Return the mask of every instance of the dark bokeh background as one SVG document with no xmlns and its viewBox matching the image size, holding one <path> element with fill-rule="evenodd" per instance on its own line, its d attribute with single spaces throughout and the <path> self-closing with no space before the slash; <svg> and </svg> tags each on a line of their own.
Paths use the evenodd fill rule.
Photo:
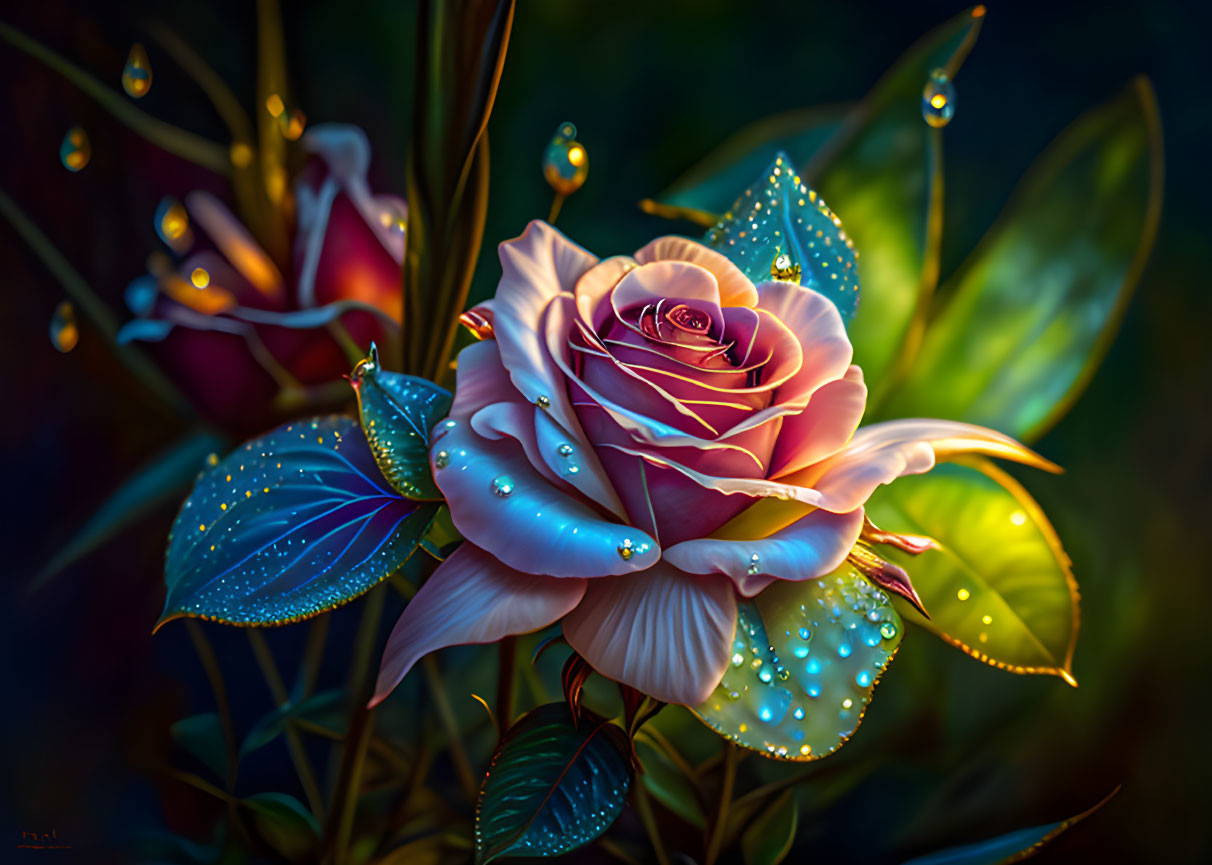
<svg viewBox="0 0 1212 865">
<path fill-rule="evenodd" d="M 1074 667 L 1081 689 L 986 668 L 923 633 L 910 634 L 860 734 L 835 758 L 839 774 L 883 754 L 861 783 L 806 785 L 799 841 L 805 861 L 885 861 L 1082 811 L 1120 783 L 1124 790 L 1104 811 L 1041 854 L 1040 862 L 1207 861 L 1209 637 L 1212 615 L 1208 549 L 1210 316 L 1207 146 L 1212 137 L 1208 18 L 1193 4 L 1137 2 L 993 2 L 979 41 L 958 79 L 958 113 L 946 134 L 947 212 L 944 273 L 958 263 L 987 226 L 1030 161 L 1068 121 L 1144 72 L 1157 86 L 1167 150 L 1166 202 L 1156 249 L 1116 342 L 1087 394 L 1038 449 L 1069 469 L 1064 476 L 1020 475 L 1049 511 L 1070 553 L 1083 592 L 1083 626 Z M 0 655 L 3 665 L 0 813 L 8 846 L 24 831 L 55 831 L 76 849 L 115 851 L 139 830 L 163 825 L 190 835 L 204 831 L 212 812 L 204 799 L 152 774 L 169 756 L 167 725 L 186 713 L 211 709 L 204 679 L 182 628 L 149 635 L 162 603 L 161 555 L 172 512 L 162 511 L 30 597 L 28 579 L 124 475 L 182 431 L 84 329 L 77 350 L 61 356 L 47 340 L 47 324 L 62 294 L 54 280 L 4 224 L 0 228 L 0 357 L 8 415 L 0 427 L 5 565 L 0 588 Z M 860 98 L 910 41 L 963 8 L 956 3 L 797 3 L 779 7 L 714 1 L 579 3 L 521 0 L 492 126 L 492 197 L 476 296 L 494 288 L 492 247 L 547 211 L 551 196 L 537 169 L 542 147 L 560 120 L 574 120 L 591 157 L 590 180 L 565 206 L 560 228 L 602 254 L 631 251 L 670 226 L 635 209 L 743 124 L 786 108 Z M 155 242 L 151 216 L 161 194 L 183 194 L 198 181 L 125 131 L 73 87 L 6 45 L 0 45 L 1 187 L 24 207 L 114 310 Z M 339 3 L 283 3 L 294 94 L 311 121 L 345 121 L 365 127 L 375 148 L 372 186 L 402 192 L 412 76 L 413 7 L 393 0 L 343 0 Z M 245 4 L 80 3 L 51 0 L 4 9 L 2 16 L 116 86 L 127 50 L 151 17 L 168 22 L 214 65 L 249 106 L 254 98 L 254 14 Z M 203 95 L 149 43 L 156 82 L 139 107 L 219 141 L 225 132 Z M 211 628 L 244 724 L 269 707 L 241 635 Z M 92 134 L 93 163 L 74 176 L 58 164 L 58 141 L 78 121 Z M 336 618 L 325 682 L 340 683 L 356 612 L 344 610 Z M 270 761 L 249 767 L 244 782 L 273 784 L 278 767 Z M 283 656 L 298 649 L 302 636 L 288 627 L 270 635 Z M 123 861 L 121 853 L 89 854 L 88 861 Z"/>
</svg>

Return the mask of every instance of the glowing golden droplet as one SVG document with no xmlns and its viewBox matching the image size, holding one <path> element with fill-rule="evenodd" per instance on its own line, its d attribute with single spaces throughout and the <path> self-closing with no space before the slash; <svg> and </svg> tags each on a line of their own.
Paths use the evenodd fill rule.
<svg viewBox="0 0 1212 865">
<path fill-rule="evenodd" d="M 83 169 L 89 162 L 91 158 L 91 143 L 87 134 L 81 126 L 74 126 L 66 134 L 61 144 L 60 151 L 61 163 L 70 171 L 77 172 Z"/>
<path fill-rule="evenodd" d="M 284 102 L 279 94 L 274 93 L 269 96 L 266 101 L 266 108 L 270 115 L 276 118 L 282 115 L 285 110 Z"/>
<path fill-rule="evenodd" d="M 992 622 L 992 616 L 987 614 L 982 617 L 982 623 L 989 626 Z"/>
<path fill-rule="evenodd" d="M 250 145 L 242 141 L 237 141 L 232 143 L 229 153 L 230 159 L 233 165 L 238 168 L 245 168 L 252 162 L 253 156 L 253 151 Z"/>
<path fill-rule="evenodd" d="M 147 94 L 152 83 L 152 73 L 148 56 L 143 46 L 139 43 L 134 43 L 131 48 L 123 70 L 121 81 L 125 92 L 133 98 L 138 99 Z"/>
<path fill-rule="evenodd" d="M 970 592 L 966 588 L 962 588 L 957 591 L 957 598 L 961 601 L 966 601 L 970 596 Z"/>
<path fill-rule="evenodd" d="M 194 286 L 199 289 L 204 289 L 208 287 L 210 283 L 210 275 L 204 268 L 198 267 L 193 270 L 191 274 L 191 281 Z"/>
<path fill-rule="evenodd" d="M 798 262 L 793 262 L 789 255 L 785 253 L 779 253 L 774 259 L 771 265 L 770 271 L 772 279 L 799 284 L 801 277 L 801 267 Z"/>
<path fill-rule="evenodd" d="M 586 148 L 575 139 L 577 133 L 576 126 L 567 122 L 560 125 L 544 151 L 543 160 L 543 174 L 548 183 L 558 195 L 566 196 L 576 191 L 584 184 L 588 174 L 588 158 Z"/>
<path fill-rule="evenodd" d="M 1027 516 L 1023 510 L 1016 510 L 1010 514 L 1010 522 L 1016 526 L 1023 526 L 1027 521 Z"/>
<path fill-rule="evenodd" d="M 291 110 L 288 114 L 284 113 L 280 118 L 283 136 L 288 140 L 296 140 L 301 137 L 306 125 L 306 118 L 303 112 L 297 108 Z"/>
<path fill-rule="evenodd" d="M 74 308 L 70 302 L 64 301 L 57 306 L 50 324 L 50 339 L 55 348 L 62 353 L 70 352 L 78 343 L 79 333 L 74 312 Z"/>
<path fill-rule="evenodd" d="M 215 453 L 210 453 L 207 458 L 207 464 L 212 467 L 217 465 L 219 461 L 219 456 Z"/>
</svg>

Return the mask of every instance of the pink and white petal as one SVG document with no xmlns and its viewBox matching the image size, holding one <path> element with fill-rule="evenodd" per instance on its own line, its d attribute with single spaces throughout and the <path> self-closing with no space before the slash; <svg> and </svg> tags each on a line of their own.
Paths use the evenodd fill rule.
<svg viewBox="0 0 1212 865">
<path fill-rule="evenodd" d="M 787 282 L 767 282 L 757 286 L 758 308 L 770 313 L 794 334 L 803 348 L 802 365 L 796 375 L 782 387 L 776 402 L 785 403 L 803 400 L 823 384 L 842 377 L 851 363 L 853 352 L 843 321 L 835 305 L 822 295 L 810 289 Z"/>
<path fill-rule="evenodd" d="M 642 264 L 665 260 L 675 260 L 692 262 L 710 271 L 718 280 L 721 305 L 727 307 L 737 306 L 752 307 L 757 304 L 757 293 L 753 284 L 736 265 L 723 255 L 701 244 L 686 238 L 675 236 L 666 236 L 652 241 L 637 253 L 635 259 Z"/>
<path fill-rule="evenodd" d="M 466 420 L 482 409 L 498 402 L 509 400 L 524 402 L 524 397 L 515 389 L 502 361 L 498 344 L 493 340 L 485 340 L 466 346 L 457 357 L 456 386 L 449 418 L 457 421 Z"/>
<path fill-rule="evenodd" d="M 588 581 L 581 579 L 561 579 L 518 572 L 470 543 L 464 543 L 439 566 L 406 607 L 386 643 L 371 708 L 383 700 L 421 657 L 438 649 L 456 645 L 494 642 L 511 635 L 531 632 L 555 622 L 581 602 Z"/>
<path fill-rule="evenodd" d="M 813 393 L 806 408 L 800 413 L 784 417 L 780 434 L 775 446 L 769 476 L 775 478 L 798 471 L 835 453 L 846 445 L 858 427 L 865 409 L 867 393 L 860 368 L 852 365 L 843 378 L 825 384 Z"/>
<path fill-rule="evenodd" d="M 555 296 L 573 290 L 578 279 L 599 261 L 595 256 L 573 243 L 545 222 L 532 221 L 519 238 L 502 243 L 499 248 L 502 274 L 494 301 L 494 330 L 503 363 L 516 387 L 529 403 L 547 402 L 552 416 L 568 431 L 576 430 L 576 423 L 566 393 L 564 378 L 548 352 L 540 322 L 544 310 Z"/>
<path fill-rule="evenodd" d="M 531 466 L 551 483 L 559 488 L 564 486 L 557 474 L 551 470 L 539 448 L 535 432 L 536 412 L 541 411 L 519 399 L 511 402 L 498 402 L 480 409 L 469 420 L 472 428 L 477 435 L 489 440 L 513 439 L 520 444 Z"/>
<path fill-rule="evenodd" d="M 752 597 L 776 579 L 799 581 L 815 578 L 838 567 L 850 552 L 862 531 L 864 511 L 860 508 L 846 514 L 837 514 L 817 509 L 791 525 L 765 538 L 741 541 L 706 538 L 682 542 L 664 550 L 663 560 L 686 572 L 697 574 L 720 573 L 730 577 L 742 595 Z"/>
<path fill-rule="evenodd" d="M 661 558 L 659 547 L 651 537 L 638 529 L 606 520 L 599 512 L 553 485 L 531 465 L 520 445 L 509 439 L 490 440 L 477 435 L 467 422 L 451 421 L 437 426 L 430 451 L 435 481 L 447 499 L 454 524 L 467 540 L 492 552 L 507 565 L 521 571 L 560 577 L 597 577 L 627 573 L 649 567 Z"/>
<path fill-rule="evenodd" d="M 736 625 L 736 596 L 730 581 L 718 575 L 688 575 L 663 562 L 647 571 L 613 579 L 591 581 L 580 604 L 564 617 L 564 634 L 570 645 L 598 672 L 664 702 L 695 705 L 706 699 L 721 679 L 729 659 Z"/>
<path fill-rule="evenodd" d="M 594 449 L 582 435 L 579 439 L 572 437 L 541 409 L 534 409 L 534 424 L 539 453 L 550 471 L 582 494 L 588 501 L 593 502 L 622 519 L 626 518 L 626 512 L 619 497 Z M 567 446 L 572 447 L 572 453 L 566 453 Z"/>
<path fill-rule="evenodd" d="M 609 301 L 610 293 L 626 273 L 637 266 L 636 260 L 628 256 L 614 256 L 602 260 L 585 272 L 577 281 L 574 288 L 576 307 L 581 319 L 592 333 L 596 334 L 605 322 L 613 313 Z"/>
<path fill-rule="evenodd" d="M 610 303 L 616 318 L 634 328 L 635 323 L 628 313 L 649 305 L 668 304 L 667 309 L 679 304 L 687 304 L 704 313 L 712 320 L 715 334 L 723 335 L 724 323 L 717 280 L 711 272 L 693 263 L 677 261 L 658 261 L 638 266 L 627 271 L 610 294 Z"/>
<path fill-rule="evenodd" d="M 822 498 L 820 507 L 839 513 L 849 511 L 863 504 L 876 488 L 906 474 L 919 474 L 929 471 L 937 461 L 965 454 L 977 454 L 1006 459 L 1054 472 L 1060 471 L 1058 466 L 1004 434 L 980 426 L 954 421 L 922 419 L 907 419 L 876 424 L 860 429 L 844 449 L 821 463 L 784 478 L 788 483 L 802 480 L 815 486 Z"/>
</svg>

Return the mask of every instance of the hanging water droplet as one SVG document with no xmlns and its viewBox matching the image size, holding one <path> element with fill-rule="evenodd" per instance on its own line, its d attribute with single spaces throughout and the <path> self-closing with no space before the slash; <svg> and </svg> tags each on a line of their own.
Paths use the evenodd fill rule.
<svg viewBox="0 0 1212 865">
<path fill-rule="evenodd" d="M 77 172 L 83 169 L 89 162 L 91 158 L 91 143 L 87 134 L 81 126 L 74 126 L 66 134 L 61 144 L 60 151 L 60 159 L 65 168 L 73 172 Z"/>
<path fill-rule="evenodd" d="M 801 627 L 798 631 L 798 635 L 801 639 L 805 640 L 809 639 L 810 635 L 809 629 L 805 627 Z"/>
<path fill-rule="evenodd" d="M 539 395 L 535 401 L 536 405 L 540 408 L 546 409 L 550 407 L 551 403 L 550 398 L 545 395 Z"/>
<path fill-rule="evenodd" d="M 574 447 L 566 442 L 560 444 L 557 449 L 557 453 L 561 456 L 566 458 L 571 456 L 575 451 Z"/>
<path fill-rule="evenodd" d="M 898 629 L 894 622 L 888 621 L 883 624 L 880 628 L 881 635 L 886 639 L 894 639 L 898 632 Z"/>
<path fill-rule="evenodd" d="M 69 352 L 77 345 L 79 334 L 74 309 L 71 303 L 63 300 L 57 307 L 52 317 L 49 330 L 51 342 L 58 351 L 65 353 Z"/>
<path fill-rule="evenodd" d="M 143 316 L 149 314 L 152 310 L 159 292 L 158 283 L 154 276 L 145 275 L 134 280 L 126 287 L 124 298 L 127 306 L 134 315 Z"/>
<path fill-rule="evenodd" d="M 450 456 L 448 452 L 444 450 L 437 452 L 434 458 L 434 466 L 439 469 L 445 468 L 449 463 Z"/>
<path fill-rule="evenodd" d="M 956 91 L 952 82 L 944 70 L 940 68 L 932 71 L 922 92 L 921 109 L 923 118 L 930 126 L 938 128 L 946 126 L 951 120 L 955 112 Z"/>
<path fill-rule="evenodd" d="M 576 141 L 577 129 L 572 123 L 566 122 L 561 124 L 544 151 L 543 162 L 543 171 L 545 179 L 558 195 L 566 196 L 578 190 L 584 183 L 588 174 L 588 160 L 587 153 L 583 145 Z"/>
<path fill-rule="evenodd" d="M 514 482 L 512 478 L 505 474 L 497 476 L 492 482 L 492 488 L 494 493 L 501 497 L 507 497 L 514 491 Z"/>
<path fill-rule="evenodd" d="M 160 201 L 155 214 L 155 228 L 158 235 L 176 254 L 181 255 L 188 251 L 193 241 L 188 214 L 184 206 L 174 198 L 167 196 Z"/>
<path fill-rule="evenodd" d="M 772 262 L 770 272 L 772 279 L 780 281 L 792 282 L 799 284 L 801 277 L 801 267 L 798 262 L 793 262 L 790 256 L 785 253 L 779 253 Z"/>
<path fill-rule="evenodd" d="M 143 46 L 139 43 L 133 43 L 129 53 L 122 74 L 122 84 L 126 93 L 133 98 L 138 99 L 147 94 L 152 83 L 152 72 L 147 54 Z"/>
</svg>

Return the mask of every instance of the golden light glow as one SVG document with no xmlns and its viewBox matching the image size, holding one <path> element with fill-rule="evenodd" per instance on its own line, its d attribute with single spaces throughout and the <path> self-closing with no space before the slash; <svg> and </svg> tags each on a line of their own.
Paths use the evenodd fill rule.
<svg viewBox="0 0 1212 865">
<path fill-rule="evenodd" d="M 585 151 L 581 146 L 575 145 L 568 150 L 567 158 L 570 164 L 574 166 L 579 166 L 583 163 L 585 156 Z"/>
<path fill-rule="evenodd" d="M 930 104 L 936 109 L 941 109 L 946 105 L 947 101 L 946 97 L 940 93 L 931 97 Z"/>
<path fill-rule="evenodd" d="M 306 118 L 303 112 L 298 109 L 294 109 L 290 112 L 288 120 L 284 118 L 282 133 L 287 140 L 297 140 L 303 133 L 306 123 Z"/>
<path fill-rule="evenodd" d="M 1027 516 L 1025 512 L 1021 510 L 1016 510 L 1010 514 L 1010 522 L 1016 526 L 1023 526 L 1027 521 Z"/>
<path fill-rule="evenodd" d="M 266 101 L 266 107 L 269 114 L 275 118 L 281 116 L 285 109 L 281 96 L 275 93 L 270 95 Z"/>
<path fill-rule="evenodd" d="M 970 592 L 966 589 L 962 588 L 957 591 L 957 598 L 961 601 L 966 601 L 970 596 Z"/>
<path fill-rule="evenodd" d="M 161 231 L 166 238 L 173 240 L 179 239 L 185 235 L 189 225 L 187 212 L 181 203 L 174 202 L 165 212 L 161 220 Z"/>
<path fill-rule="evenodd" d="M 245 142 L 238 141 L 232 143 L 229 154 L 232 164 L 238 168 L 244 168 L 251 164 L 253 157 L 253 152 L 251 147 Z"/>
<path fill-rule="evenodd" d="M 198 267 L 193 270 L 191 274 L 191 281 L 194 286 L 199 289 L 206 289 L 210 283 L 210 275 L 204 268 Z"/>
<path fill-rule="evenodd" d="M 986 7 L 983 5 L 979 5 L 974 7 L 971 14 L 973 18 L 982 18 L 986 13 Z"/>
</svg>

